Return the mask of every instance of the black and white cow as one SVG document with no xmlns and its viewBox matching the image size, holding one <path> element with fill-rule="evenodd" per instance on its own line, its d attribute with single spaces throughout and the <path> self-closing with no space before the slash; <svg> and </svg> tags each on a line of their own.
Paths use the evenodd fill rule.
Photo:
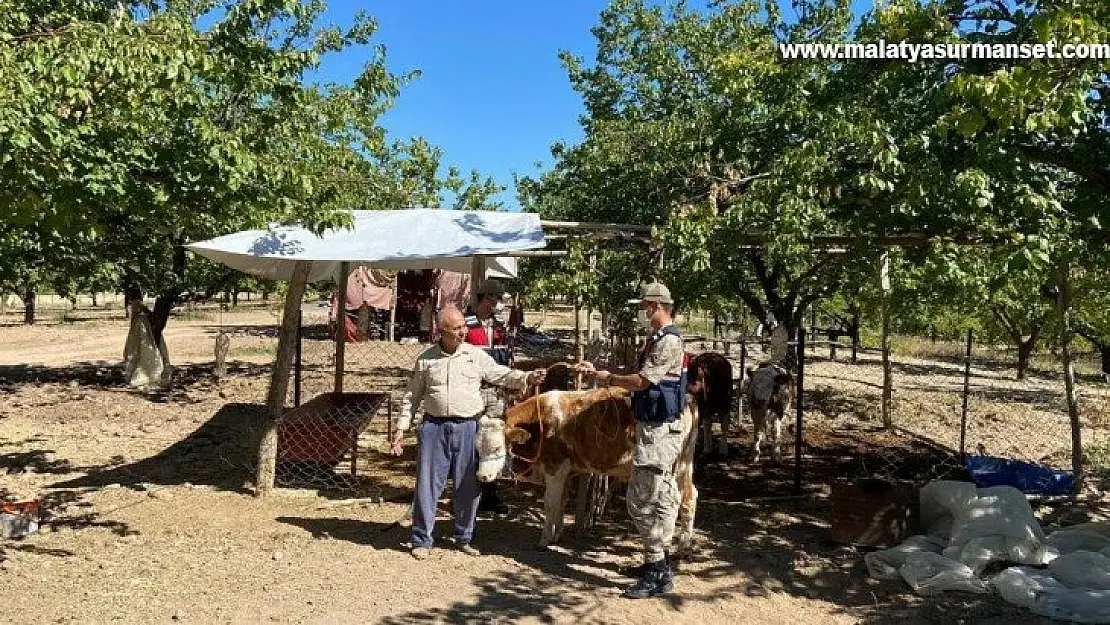
<svg viewBox="0 0 1110 625">
<path fill-rule="evenodd" d="M 753 463 L 759 462 L 762 442 L 766 436 L 770 435 L 772 447 L 772 459 L 780 462 L 782 454 L 780 441 L 782 422 L 794 398 L 793 374 L 778 364 L 764 364 L 757 369 L 749 368 L 746 386 L 746 394 L 754 425 Z"/>
</svg>

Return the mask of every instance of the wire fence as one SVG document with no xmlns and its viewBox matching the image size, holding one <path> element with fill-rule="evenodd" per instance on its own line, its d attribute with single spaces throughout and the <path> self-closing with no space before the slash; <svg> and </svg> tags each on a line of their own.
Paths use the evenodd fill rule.
<svg viewBox="0 0 1110 625">
<path fill-rule="evenodd" d="M 891 428 L 882 427 L 882 351 L 857 344 L 849 334 L 830 341 L 818 327 L 818 340 L 806 344 L 801 388 L 795 390 L 803 415 L 786 414 L 782 444 L 789 466 L 802 476 L 803 489 L 840 478 L 855 479 L 870 478 L 923 482 L 933 479 L 967 479 L 962 453 L 1031 462 L 1052 469 L 1072 469 L 1072 430 L 1064 403 L 1062 375 L 1050 354 L 1032 362 L 1024 380 L 1016 380 L 1012 354 L 993 346 L 973 346 L 969 363 L 960 345 L 897 337 L 891 357 L 892 377 Z M 1080 363 L 1082 429 L 1086 462 L 1091 474 L 1107 476 L 1110 458 L 1110 391 L 1097 374 L 1098 363 L 1089 357 Z M 746 373 L 742 370 L 768 359 L 767 344 L 741 330 L 688 339 L 688 350 L 695 354 L 713 350 L 730 358 L 737 391 Z M 754 439 L 754 426 L 743 396 L 736 392 L 732 428 L 741 450 L 729 462 L 750 463 L 753 454 L 746 449 Z M 790 491 L 791 481 L 778 467 L 762 466 L 749 471 L 748 477 L 768 476 L 768 491 Z M 795 448 L 798 422 L 803 434 Z"/>
<path fill-rule="evenodd" d="M 973 345 L 969 369 L 964 345 L 901 337 L 893 339 L 891 414 L 894 428 L 884 428 L 881 413 L 883 372 L 881 352 L 843 335 L 832 341 L 817 327 L 817 341 L 805 343 L 802 386 L 796 393 L 802 409 L 800 442 L 796 402 L 784 419 L 781 447 L 786 462 L 751 464 L 754 426 L 740 389 L 746 370 L 769 358 L 769 343 L 754 336 L 752 327 L 720 325 L 717 334 L 688 332 L 687 349 L 692 355 L 712 351 L 726 356 L 732 364 L 734 402 L 729 412 L 730 464 L 759 486 L 753 493 L 773 495 L 820 488 L 837 479 L 875 478 L 921 482 L 942 478 L 965 478 L 961 453 L 1025 460 L 1058 469 L 1071 469 L 1071 429 L 1063 400 L 1063 384 L 1049 354 L 1033 361 L 1024 380 L 1013 379 L 1012 354 L 993 346 Z M 305 308 L 302 314 L 299 357 L 287 404 L 295 407 L 284 420 L 279 441 L 279 485 L 358 490 L 369 459 L 388 450 L 392 422 L 416 357 L 427 347 L 417 329 L 395 332 L 396 341 L 388 341 L 388 326 L 379 316 L 342 347 L 344 402 L 336 393 L 336 343 L 327 308 Z M 1110 471 L 1110 389 L 1095 375 L 1097 363 L 1083 361 L 1080 367 L 1082 427 L 1085 455 L 1093 473 Z M 512 339 L 513 365 L 526 370 L 575 358 L 571 332 L 552 330 L 548 335 L 523 332 Z M 615 372 L 633 368 L 640 345 L 595 332 L 584 348 L 584 358 Z M 500 413 L 520 397 L 493 387 L 482 390 L 492 414 Z M 567 378 L 560 388 L 574 388 L 574 379 Z"/>
<path fill-rule="evenodd" d="M 386 452 L 392 435 L 392 422 L 417 356 L 428 347 L 415 338 L 405 338 L 402 342 L 383 340 L 383 329 L 378 319 L 373 319 L 349 342 L 338 343 L 335 339 L 336 325 L 329 317 L 327 308 L 307 307 L 302 310 L 297 349 L 287 403 L 294 408 L 283 417 L 279 433 L 276 485 L 327 489 L 358 490 L 361 484 L 358 469 L 372 454 Z M 337 363 L 342 358 L 342 387 L 337 387 Z"/>
</svg>

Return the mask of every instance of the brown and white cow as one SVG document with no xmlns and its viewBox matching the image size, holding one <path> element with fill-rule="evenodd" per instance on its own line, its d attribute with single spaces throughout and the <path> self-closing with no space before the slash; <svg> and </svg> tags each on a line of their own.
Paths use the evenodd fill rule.
<svg viewBox="0 0 1110 625">
<path fill-rule="evenodd" d="M 542 548 L 557 541 L 562 534 L 567 480 L 574 473 L 589 473 L 613 476 L 626 481 L 631 477 L 635 427 L 629 391 L 612 387 L 585 391 L 552 391 L 531 397 L 507 410 L 504 419 L 484 417 L 480 420 L 477 444 L 479 458 L 478 479 L 483 482 L 496 479 L 507 461 L 513 462 L 514 473 L 526 471 L 528 480 L 544 484 L 544 524 L 539 543 Z M 683 445 L 674 471 L 681 495 L 677 542 L 679 552 L 688 550 L 692 543 L 698 491 L 693 484 L 693 455 L 698 420 L 696 402 L 688 395 L 686 408 L 681 416 Z"/>
<path fill-rule="evenodd" d="M 780 441 L 782 422 L 794 398 L 793 376 L 788 370 L 777 364 L 764 364 L 758 370 L 748 369 L 749 376 L 746 384 L 747 398 L 751 411 L 754 429 L 753 457 L 752 463 L 760 461 L 760 450 L 763 439 L 769 432 L 772 446 L 772 456 L 775 461 L 780 461 L 782 456 Z"/>
</svg>

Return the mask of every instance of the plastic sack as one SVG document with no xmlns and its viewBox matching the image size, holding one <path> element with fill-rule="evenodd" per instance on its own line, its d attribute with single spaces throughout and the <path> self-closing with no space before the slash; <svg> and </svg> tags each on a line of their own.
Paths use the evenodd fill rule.
<svg viewBox="0 0 1110 625">
<path fill-rule="evenodd" d="M 980 489 L 977 496 L 965 507 L 956 510 L 951 536 L 952 543 L 965 542 L 976 537 L 989 536 L 1002 536 L 1025 540 L 1044 541 L 1045 535 L 1035 518 L 1031 507 L 1024 494 L 1012 487 L 1002 486 Z"/>
<path fill-rule="evenodd" d="M 1049 572 L 1058 580 L 1068 587 L 1098 590 L 1110 590 L 1110 557 L 1098 553 L 1087 551 L 1077 551 L 1059 557 L 1051 562 L 1048 567 Z"/>
<path fill-rule="evenodd" d="M 974 593 L 989 593 L 990 589 L 987 583 L 977 577 L 970 567 L 936 553 L 924 552 L 910 555 L 900 570 L 902 576 L 919 595 L 926 596 L 933 595 L 948 591 L 964 591 Z"/>
<path fill-rule="evenodd" d="M 966 542 L 942 550 L 942 555 L 968 565 L 978 575 L 992 562 L 1011 562 L 1030 565 L 1044 565 L 1058 557 L 1059 553 L 1055 548 L 1036 541 L 1003 536 L 985 536 L 972 539 Z"/>
<path fill-rule="evenodd" d="M 1023 566 L 1021 567 L 1011 567 L 1003 571 L 991 579 L 991 585 L 1005 601 L 1018 606 L 1032 610 L 1037 602 L 1038 598 L 1046 594 L 1055 594 L 1065 590 L 1065 586 L 1046 571 Z"/>
<path fill-rule="evenodd" d="M 987 456 L 968 456 L 964 464 L 973 481 L 980 487 L 1011 486 L 1024 493 L 1051 495 L 1067 495 L 1074 491 L 1075 482 L 1073 473 L 1055 469 L 1031 462 Z"/>
<path fill-rule="evenodd" d="M 1056 549 L 1044 545 L 1045 537 L 1024 494 L 1012 487 L 993 487 L 979 490 L 979 495 L 966 506 L 955 508 L 949 547 L 942 552 L 945 556 L 971 566 L 976 573 L 981 572 L 990 561 L 1011 561 L 1019 564 L 1044 565 L 1058 555 Z"/>
<path fill-rule="evenodd" d="M 920 517 L 921 526 L 925 534 L 946 538 L 950 535 L 956 510 L 967 507 L 977 496 L 977 489 L 972 483 L 944 480 L 931 481 L 921 488 L 919 495 Z"/>
<path fill-rule="evenodd" d="M 916 535 L 908 538 L 897 546 L 892 548 L 865 554 L 864 558 L 870 577 L 881 580 L 903 580 L 900 569 L 905 563 L 908 557 L 914 554 L 926 552 L 939 554 L 943 548 L 945 543 L 942 539 L 921 535 Z"/>
<path fill-rule="evenodd" d="M 1084 551 L 1099 552 L 1110 548 L 1110 524 L 1102 523 L 1086 523 L 1069 527 L 1053 532 L 1046 537 L 1045 542 L 1058 549 L 1061 554 L 1066 554 L 1078 551 Z"/>
<path fill-rule="evenodd" d="M 1110 623 L 1110 590 L 1074 589 L 1064 589 L 1058 593 L 1039 595 L 1032 611 L 1039 615 L 1055 619 L 1081 623 Z"/>
</svg>

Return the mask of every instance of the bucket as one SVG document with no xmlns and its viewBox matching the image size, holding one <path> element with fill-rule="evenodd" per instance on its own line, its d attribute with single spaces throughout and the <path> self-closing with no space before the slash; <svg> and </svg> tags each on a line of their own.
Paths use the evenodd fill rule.
<svg viewBox="0 0 1110 625">
<path fill-rule="evenodd" d="M 0 503 L 0 538 L 7 539 L 18 539 L 39 530 L 41 500 L 36 500 Z"/>
</svg>

